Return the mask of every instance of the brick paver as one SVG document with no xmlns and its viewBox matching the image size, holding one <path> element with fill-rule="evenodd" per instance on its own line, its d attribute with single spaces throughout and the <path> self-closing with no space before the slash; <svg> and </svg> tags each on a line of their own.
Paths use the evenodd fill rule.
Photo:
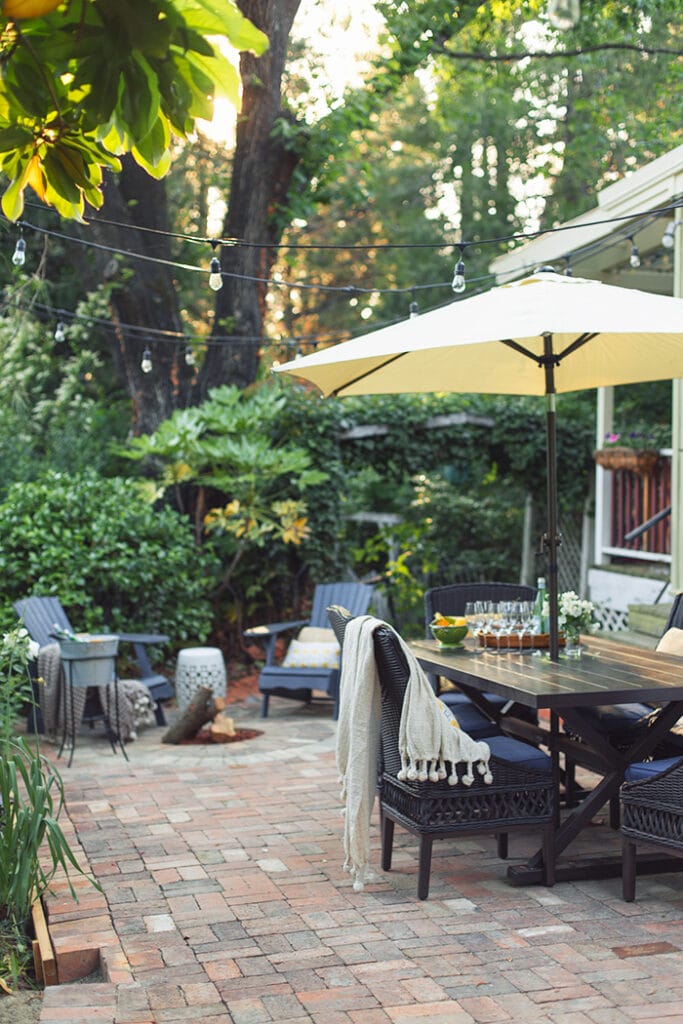
<svg viewBox="0 0 683 1024">
<path fill-rule="evenodd" d="M 435 846 L 430 900 L 416 900 L 416 842 L 397 828 L 393 868 L 356 894 L 342 868 L 341 819 L 334 751 L 335 726 L 327 711 L 272 699 L 270 719 L 261 722 L 255 700 L 230 709 L 239 722 L 263 729 L 263 735 L 242 744 L 168 747 L 161 743 L 161 730 L 149 729 L 128 749 L 128 763 L 101 738 L 86 731 L 79 740 L 71 769 L 61 765 L 68 800 L 64 828 L 103 888 L 100 894 L 78 880 L 78 905 L 59 880 L 47 907 L 64 983 L 45 991 L 40 1024 L 219 1024 L 650 1024 L 683 1024 L 683 874 L 639 879 L 635 904 L 621 901 L 619 879 L 557 884 L 553 889 L 509 887 L 492 839 L 484 837 Z M 619 841 L 602 822 L 580 839 L 584 850 L 600 850 Z M 510 843 L 511 862 L 524 858 L 538 845 L 534 836 L 513 836 Z M 77 973 L 94 958 L 101 966 L 99 981 L 76 985 Z M 371 836 L 378 865 L 379 835 L 375 817 Z"/>
</svg>

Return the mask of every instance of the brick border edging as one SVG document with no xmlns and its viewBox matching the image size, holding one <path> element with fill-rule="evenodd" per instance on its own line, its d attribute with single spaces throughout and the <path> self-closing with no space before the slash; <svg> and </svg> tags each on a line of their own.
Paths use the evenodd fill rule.
<svg viewBox="0 0 683 1024">
<path fill-rule="evenodd" d="M 110 984 L 129 983 L 133 980 L 131 969 L 116 932 L 105 894 L 94 888 L 89 880 L 80 874 L 72 874 L 71 883 L 77 895 L 76 901 L 71 894 L 70 885 L 61 868 L 52 880 L 49 891 L 43 894 L 45 916 L 57 966 L 57 984 L 61 985 L 81 980 L 99 968 L 105 981 Z M 92 875 L 86 854 L 77 836 L 75 828 L 65 807 L 60 816 L 60 825 L 78 864 L 86 874 Z M 49 867 L 51 862 L 45 861 L 45 869 Z"/>
</svg>

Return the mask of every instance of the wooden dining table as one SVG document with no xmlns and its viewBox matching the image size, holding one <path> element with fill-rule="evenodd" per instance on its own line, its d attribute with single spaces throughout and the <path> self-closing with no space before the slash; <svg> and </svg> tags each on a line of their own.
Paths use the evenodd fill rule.
<svg viewBox="0 0 683 1024">
<path fill-rule="evenodd" d="M 620 857 L 562 857 L 573 842 L 589 824 L 599 809 L 618 796 L 626 768 L 633 762 L 647 760 L 683 713 L 683 659 L 600 636 L 583 637 L 582 654 L 576 658 L 562 657 L 554 663 L 543 651 L 480 649 L 471 637 L 458 650 L 442 650 L 434 640 L 413 640 L 408 645 L 426 672 L 449 679 L 504 731 L 546 743 L 550 751 L 558 796 L 555 835 L 556 878 L 560 880 L 613 876 L 621 873 Z M 589 709 L 595 706 L 644 702 L 655 709 L 650 725 L 624 749 L 615 747 L 597 727 Z M 560 755 L 575 759 L 598 775 L 598 782 L 566 817 L 559 815 Z M 501 714 L 501 708 L 489 700 L 488 694 L 498 695 L 511 704 L 547 713 L 548 727 L 541 730 L 529 723 Z M 524 864 L 508 868 L 508 879 L 514 884 L 541 883 L 542 852 L 538 851 Z M 672 870 L 670 859 L 647 856 L 638 861 L 644 871 Z"/>
</svg>

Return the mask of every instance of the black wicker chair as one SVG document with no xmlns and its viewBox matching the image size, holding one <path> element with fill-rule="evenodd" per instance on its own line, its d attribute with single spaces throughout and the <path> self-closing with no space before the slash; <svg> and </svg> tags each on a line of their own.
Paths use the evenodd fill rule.
<svg viewBox="0 0 683 1024">
<path fill-rule="evenodd" d="M 543 833 L 543 875 L 545 884 L 554 885 L 553 817 L 554 805 L 550 757 L 531 746 L 500 734 L 486 739 L 492 753 L 490 765 L 494 783 L 486 785 L 479 775 L 471 786 L 398 781 L 401 764 L 398 747 L 400 716 L 410 670 L 393 630 L 380 623 L 374 633 L 374 648 L 381 689 L 381 750 L 378 781 L 381 821 L 382 869 L 388 872 L 391 867 L 394 827 L 397 823 L 420 839 L 417 894 L 419 899 L 426 899 L 429 892 L 433 840 L 487 833 L 498 836 L 498 854 L 507 857 L 507 833 L 514 831 L 540 829 Z M 328 608 L 328 616 L 342 647 L 346 625 L 352 617 L 345 609 L 336 606 Z"/>
<path fill-rule="evenodd" d="M 463 616 L 466 603 L 473 601 L 534 601 L 536 594 L 536 589 L 530 586 L 497 582 L 453 584 L 427 589 L 424 596 L 425 625 L 429 636 L 429 624 L 437 611 L 445 615 Z"/>
<path fill-rule="evenodd" d="M 639 703 L 602 705 L 584 709 L 584 713 L 591 717 L 593 725 L 618 749 L 627 750 L 640 736 L 645 733 L 656 716 L 656 712 L 650 705 Z M 683 755 L 683 726 L 675 725 L 656 749 L 656 758 L 664 758 Z M 674 597 L 665 628 L 664 633 L 672 627 L 683 628 L 683 593 Z M 568 804 L 573 803 L 575 795 L 574 782 L 574 762 L 581 764 L 580 747 L 575 747 L 573 761 L 568 760 L 566 764 L 566 795 Z M 613 828 L 618 828 L 620 819 L 619 802 L 616 798 L 610 802 L 610 823 Z M 585 767 L 591 767 L 588 761 Z"/>
<path fill-rule="evenodd" d="M 635 898 L 636 870 L 636 848 L 638 844 L 657 845 L 676 855 L 683 856 L 683 756 L 663 760 L 633 764 L 627 770 L 624 783 L 621 789 L 622 813 L 622 888 L 624 901 L 632 902 Z"/>
</svg>

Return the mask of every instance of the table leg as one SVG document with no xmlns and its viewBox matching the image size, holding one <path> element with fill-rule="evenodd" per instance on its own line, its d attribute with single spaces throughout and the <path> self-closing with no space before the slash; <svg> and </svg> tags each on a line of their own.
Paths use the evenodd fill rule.
<svg viewBox="0 0 683 1024">
<path fill-rule="evenodd" d="M 597 761 L 604 761 L 603 777 L 575 810 L 560 824 L 555 833 L 555 854 L 558 858 L 590 822 L 599 809 L 613 797 L 618 796 L 627 764 L 645 759 L 650 755 L 658 743 L 683 712 L 683 700 L 665 705 L 651 727 L 624 752 L 612 747 L 607 740 L 583 719 L 580 709 L 562 710 L 563 717 L 572 730 L 588 742 Z M 556 865 L 556 877 L 557 881 L 595 877 L 613 877 L 621 874 L 621 858 L 601 858 L 597 860 Z M 529 884 L 542 882 L 543 851 L 539 849 L 525 865 L 508 868 L 508 877 L 512 884 Z M 652 871 L 666 864 L 671 871 L 671 862 L 660 857 L 649 863 Z"/>
</svg>

